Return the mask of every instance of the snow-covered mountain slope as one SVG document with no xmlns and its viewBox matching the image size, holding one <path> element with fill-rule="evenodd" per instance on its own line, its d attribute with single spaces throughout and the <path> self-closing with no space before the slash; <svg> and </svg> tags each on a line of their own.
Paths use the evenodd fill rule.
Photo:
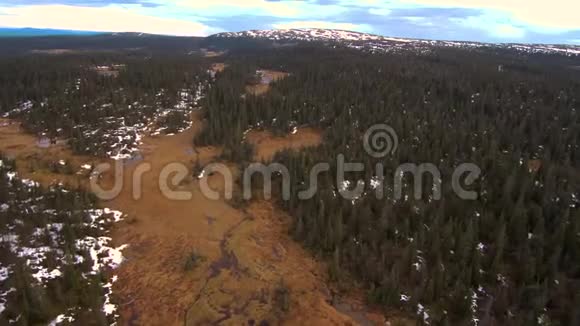
<svg viewBox="0 0 580 326">
<path fill-rule="evenodd" d="M 580 46 L 556 45 L 528 44 L 496 44 L 472 42 L 446 41 L 440 41 L 386 37 L 377 35 L 340 30 L 320 29 L 282 29 L 280 30 L 254 30 L 239 32 L 229 32 L 217 34 L 210 37 L 223 38 L 245 38 L 264 39 L 283 42 L 300 41 L 332 43 L 342 45 L 353 48 L 375 52 L 394 52 L 402 50 L 412 50 L 420 52 L 429 52 L 435 47 L 476 48 L 493 48 L 510 49 L 526 53 L 536 53 L 559 54 L 569 56 L 580 56 Z"/>
</svg>

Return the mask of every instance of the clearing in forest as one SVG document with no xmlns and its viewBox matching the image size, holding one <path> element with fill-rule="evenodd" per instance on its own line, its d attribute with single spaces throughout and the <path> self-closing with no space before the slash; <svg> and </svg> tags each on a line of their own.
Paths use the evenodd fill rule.
<svg viewBox="0 0 580 326">
<path fill-rule="evenodd" d="M 322 142 L 322 131 L 313 128 L 306 127 L 302 128 L 296 128 L 289 134 L 282 136 L 274 136 L 271 131 L 257 130 L 252 130 L 247 133 L 245 138 L 248 143 L 254 146 L 255 154 L 254 161 L 258 162 L 265 161 L 271 161 L 276 153 L 287 149 L 298 150 L 309 147 L 314 147 L 319 146 Z"/>
<path fill-rule="evenodd" d="M 221 72 L 223 72 L 228 65 L 224 63 L 213 63 L 210 70 L 216 73 Z"/>
<path fill-rule="evenodd" d="M 210 58 L 222 56 L 225 52 L 218 52 L 212 51 L 208 51 L 204 53 L 204 55 L 205 57 Z"/>
<path fill-rule="evenodd" d="M 80 52 L 81 51 L 78 51 L 70 49 L 34 49 L 36 50 L 32 50 L 29 52 L 36 54 L 40 54 L 57 55 L 72 54 Z"/>
<path fill-rule="evenodd" d="M 270 70 L 257 70 L 256 73 L 255 80 L 250 83 L 246 88 L 247 93 L 257 96 L 262 95 L 268 92 L 270 88 L 271 83 L 278 81 L 287 77 L 289 74 L 285 72 Z"/>
<path fill-rule="evenodd" d="M 114 286 L 114 293 L 119 304 L 121 325 L 202 325 L 223 323 L 239 325 L 266 322 L 270 324 L 302 325 L 306 324 L 327 325 L 358 324 L 347 314 L 341 313 L 331 305 L 331 291 L 327 286 L 326 266 L 312 258 L 302 247 L 287 236 L 290 218 L 271 203 L 264 201 L 252 202 L 244 210 L 234 208 L 223 200 L 211 200 L 202 195 L 197 182 L 190 175 L 173 189 L 192 191 L 192 200 L 178 201 L 166 199 L 159 189 L 159 173 L 167 163 L 180 162 L 191 166 L 197 161 L 205 165 L 221 153 L 219 148 L 192 148 L 192 140 L 202 126 L 198 119 L 184 132 L 173 136 L 157 137 L 145 137 L 141 146 L 144 160 L 124 166 L 124 186 L 119 196 L 105 205 L 129 215 L 127 219 L 115 226 L 112 232 L 114 244 L 130 244 L 123 252 L 126 260 L 115 272 L 119 280 Z M 49 170 L 31 172 L 27 166 L 33 156 L 36 162 L 63 160 L 70 162 L 73 172 L 85 165 L 97 163 L 95 158 L 76 156 L 63 146 L 54 146 L 47 149 L 36 147 L 36 137 L 25 134 L 15 123 L 0 128 L 0 150 L 17 159 L 20 171 L 25 177 L 42 181 L 45 185 L 53 182 L 86 185 L 87 176 L 56 173 Z M 247 139 L 256 143 L 261 157 L 269 157 L 282 148 L 299 148 L 305 144 L 320 143 L 320 134 L 314 130 L 300 129 L 295 133 L 278 139 L 264 132 L 251 132 Z M 131 184 L 133 173 L 140 163 L 149 163 L 152 169 L 143 176 L 142 197 L 135 201 Z M 105 185 L 110 183 L 111 175 L 103 177 Z"/>
</svg>

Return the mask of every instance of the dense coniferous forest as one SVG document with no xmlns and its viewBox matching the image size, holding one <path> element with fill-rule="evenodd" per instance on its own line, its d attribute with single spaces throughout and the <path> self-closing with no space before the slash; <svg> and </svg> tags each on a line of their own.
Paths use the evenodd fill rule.
<svg viewBox="0 0 580 326">
<path fill-rule="evenodd" d="M 96 199 L 88 192 L 67 189 L 60 185 L 55 185 L 47 189 L 30 180 L 20 178 L 15 172 L 15 163 L 0 156 L 0 258 L 0 323 L 4 325 L 38 325 L 64 321 L 98 325 L 111 324 L 115 319 L 115 305 L 111 303 L 110 292 L 111 278 L 106 275 L 108 268 L 115 266 L 115 248 L 107 247 L 109 240 L 106 236 L 108 226 L 121 218 L 121 213 L 97 208 Z"/>
<path fill-rule="evenodd" d="M 398 309 L 416 317 L 419 322 L 436 325 L 576 325 L 580 323 L 580 173 L 580 115 L 579 111 L 580 79 L 572 66 L 579 66 L 578 59 L 546 55 L 521 55 L 509 51 L 442 49 L 426 54 L 401 53 L 371 54 L 348 49 L 323 47 L 317 44 L 280 47 L 245 46 L 239 40 L 234 44 L 215 44 L 231 51 L 218 59 L 229 65 L 213 79 L 206 73 L 211 59 L 187 55 L 79 54 L 59 56 L 32 55 L 20 58 L 2 58 L 0 68 L 0 110 L 22 121 L 29 132 L 67 140 L 75 152 L 110 156 L 114 154 L 132 154 L 121 149 L 137 141 L 139 131 L 160 116 L 165 133 L 182 131 L 191 108 L 183 109 L 182 102 L 194 102 L 201 107 L 206 122 L 202 134 L 192 140 L 196 145 L 225 145 L 222 159 L 246 166 L 252 162 L 252 149 L 243 138 L 248 129 L 266 129 L 283 136 L 299 125 L 321 129 L 324 144 L 314 149 L 280 152 L 273 160 L 287 166 L 291 175 L 291 200 L 276 200 L 293 218 L 292 236 L 329 263 L 329 274 L 338 285 L 357 283 L 368 292 L 368 301 L 390 311 Z M 431 191 L 424 191 L 420 198 L 414 198 L 414 177 L 405 175 L 402 198 L 394 197 L 395 171 L 403 163 L 432 163 L 441 171 L 442 197 L 436 200 Z M 398 150 L 383 158 L 374 158 L 366 153 L 362 144 L 365 132 L 376 123 L 389 124 L 398 135 Z M 452 173 L 462 163 L 476 163 L 482 174 L 467 189 L 477 191 L 477 200 L 460 200 L 451 187 Z M 258 97 L 245 92 L 258 68 L 288 72 L 290 76 L 273 84 L 269 92 Z M 298 193 L 311 183 L 310 172 L 315 163 L 328 162 L 332 169 L 318 176 L 318 192 L 309 200 L 298 200 Z M 337 184 L 337 156 L 343 153 L 347 162 L 363 162 L 364 171 L 346 174 L 348 182 Z M 365 180 L 365 194 L 354 200 L 343 199 L 338 193 L 357 184 L 357 180 Z M 100 74 L 94 67 L 119 65 L 117 77 Z M 431 190 L 438 181 L 426 174 L 422 181 L 423 189 Z M 378 187 L 386 194 L 382 200 L 375 196 Z M 201 86 L 206 88 L 202 100 L 196 95 Z M 377 163 L 383 163 L 382 171 L 374 169 Z"/>
<path fill-rule="evenodd" d="M 134 154 L 141 135 L 144 131 L 174 133 L 188 127 L 189 114 L 192 110 L 209 78 L 205 66 L 198 57 L 178 56 L 149 57 L 120 54 L 81 55 L 10 57 L 0 61 L 0 69 L 4 72 L 0 78 L 0 110 L 7 117 L 20 119 L 24 122 L 23 127 L 29 132 L 51 140 L 66 139 L 75 153 L 114 157 L 129 157 Z"/>
<path fill-rule="evenodd" d="M 580 224 L 578 206 L 579 126 L 578 103 L 580 80 L 567 65 L 545 56 L 524 58 L 508 54 L 446 50 L 430 55 L 367 55 L 356 52 L 306 47 L 232 56 L 232 65 L 220 75 L 204 101 L 208 126 L 203 135 L 195 140 L 198 144 L 240 144 L 245 130 L 263 128 L 285 133 L 295 126 L 308 125 L 324 131 L 324 145 L 310 151 L 280 153 L 275 160 L 291 170 L 291 200 L 279 202 L 294 218 L 293 236 L 330 262 L 330 274 L 340 284 L 354 275 L 368 290 L 368 301 L 391 308 L 398 307 L 418 316 L 425 323 L 455 325 L 493 322 L 505 325 L 574 325 L 579 322 L 580 286 Z M 404 198 L 395 199 L 393 189 L 396 168 L 403 163 L 434 163 L 442 173 L 442 200 L 434 200 L 431 191 L 424 192 L 421 198 L 414 198 L 413 177 L 405 176 Z M 363 150 L 362 142 L 366 129 L 378 123 L 387 123 L 398 133 L 399 151 L 382 159 L 374 159 Z M 342 186 L 336 182 L 337 154 L 344 154 L 348 162 L 364 162 L 365 171 L 346 175 L 352 187 L 360 179 L 366 182 L 366 194 L 354 201 L 336 196 Z M 240 96 L 246 80 L 257 67 L 282 70 L 290 73 L 290 77 L 278 82 L 265 96 Z M 477 191 L 478 200 L 463 201 L 451 190 L 451 174 L 462 163 L 476 163 L 483 173 L 468 189 Z M 329 162 L 332 171 L 318 175 L 319 190 L 311 200 L 298 200 L 297 193 L 308 185 L 312 167 L 318 162 Z M 243 146 L 234 147 L 224 157 L 239 162 L 249 162 L 251 152 Z M 388 198 L 380 200 L 375 197 L 377 180 Z M 434 180 L 427 174 L 423 180 L 423 189 L 432 189 Z M 385 169 L 378 174 L 374 168 L 380 161 Z"/>
<path fill-rule="evenodd" d="M 61 53 L 92 54 L 96 52 L 108 54 L 122 52 L 132 55 L 172 54 L 181 53 L 187 53 L 191 51 L 198 51 L 201 43 L 204 39 L 191 37 L 174 37 L 137 33 L 109 33 L 84 36 L 73 35 L 53 36 L 15 37 L 3 37 L 0 46 L 0 56 L 23 56 L 38 53 L 53 53 L 56 48 Z"/>
</svg>

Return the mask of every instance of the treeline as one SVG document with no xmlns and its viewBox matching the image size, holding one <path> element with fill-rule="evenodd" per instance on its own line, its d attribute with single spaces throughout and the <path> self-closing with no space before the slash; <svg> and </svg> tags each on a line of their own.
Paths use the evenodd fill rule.
<svg viewBox="0 0 580 326">
<path fill-rule="evenodd" d="M 30 56 L 47 51 L 65 51 L 70 53 L 89 54 L 93 52 L 112 53 L 116 52 L 121 54 L 142 56 L 159 54 L 168 55 L 172 55 L 179 54 L 184 55 L 199 50 L 199 46 L 203 39 L 194 37 L 177 37 L 135 33 L 104 33 L 95 35 L 55 36 L 13 37 L 2 37 L 0 44 L 0 56 L 6 57 L 19 56 Z"/>
<path fill-rule="evenodd" d="M 330 275 L 339 282 L 349 275 L 354 275 L 366 285 L 370 302 L 381 304 L 388 309 L 396 307 L 415 315 L 423 323 L 456 325 L 481 324 L 516 325 L 574 325 L 580 323 L 580 221 L 578 203 L 580 187 L 578 169 L 580 163 L 578 98 L 580 94 L 580 80 L 555 57 L 528 58 L 514 55 L 447 50 L 428 55 L 370 55 L 348 50 L 327 49 L 310 46 L 256 52 L 246 51 L 244 58 L 230 56 L 230 67 L 221 74 L 203 102 L 208 126 L 196 144 L 225 144 L 233 147 L 227 158 L 246 164 L 251 161 L 251 151 L 243 144 L 243 133 L 250 128 L 265 128 L 287 133 L 293 126 L 306 125 L 320 128 L 324 133 L 324 144 L 316 149 L 278 154 L 275 160 L 289 168 L 291 175 L 291 200 L 279 202 L 294 218 L 293 236 L 330 261 Z M 433 199 L 433 177 L 424 176 L 422 198 L 414 199 L 413 177 L 405 175 L 402 199 L 394 197 L 395 170 L 403 163 L 433 163 L 442 172 L 442 200 Z M 368 128 L 379 123 L 389 124 L 398 133 L 399 147 L 394 154 L 378 160 L 369 156 L 362 147 L 363 136 Z M 482 174 L 468 189 L 476 191 L 478 200 L 462 201 L 451 188 L 451 174 L 460 163 L 473 163 L 480 167 Z M 270 92 L 262 96 L 245 95 L 244 85 L 256 67 L 290 72 L 289 77 L 274 84 Z M 298 200 L 297 193 L 309 185 L 311 168 L 318 162 L 329 162 L 331 170 L 318 176 L 318 191 L 311 200 Z M 347 174 L 348 185 L 337 185 L 337 154 L 344 154 L 347 161 L 364 163 L 365 171 Z M 358 180 L 365 180 L 366 194 L 355 200 L 345 200 L 338 194 L 342 186 L 355 186 Z M 379 182 L 387 199 L 377 199 L 373 188 Z M 376 162 L 385 165 L 382 173 L 375 171 Z"/>
</svg>

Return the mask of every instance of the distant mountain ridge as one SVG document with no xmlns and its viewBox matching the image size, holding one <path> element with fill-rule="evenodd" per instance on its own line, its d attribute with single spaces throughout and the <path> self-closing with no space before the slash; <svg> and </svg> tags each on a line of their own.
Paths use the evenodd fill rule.
<svg viewBox="0 0 580 326">
<path fill-rule="evenodd" d="M 29 28 L 0 28 L 0 37 L 26 37 L 49 36 L 54 36 L 77 35 L 81 36 L 103 34 L 103 32 L 83 31 L 71 30 L 51 29 Z"/>
<path fill-rule="evenodd" d="M 438 48 L 509 50 L 526 55 L 535 53 L 546 54 L 556 54 L 575 59 L 580 57 L 580 46 L 570 45 L 532 44 L 502 43 L 497 44 L 465 41 L 451 41 L 418 39 L 391 37 L 351 31 L 328 29 L 290 29 L 268 30 L 252 30 L 237 32 L 227 32 L 211 35 L 207 37 L 181 37 L 132 32 L 121 33 L 29 28 L 0 28 L 0 37 L 9 38 L 13 40 L 4 45 L 5 52 L 18 46 L 24 50 L 50 48 L 96 49 L 102 42 L 117 43 L 114 48 L 148 47 L 151 43 L 166 42 L 165 46 L 156 47 L 177 48 L 184 48 L 188 51 L 195 50 L 195 46 L 188 40 L 206 40 L 205 44 L 210 47 L 218 40 L 237 39 L 248 39 L 271 42 L 275 45 L 291 45 L 298 42 L 316 42 L 323 43 L 329 46 L 338 46 L 356 49 L 374 53 L 379 53 L 409 51 L 416 53 L 429 53 Z M 246 46 L 257 46 L 249 42 Z"/>
<path fill-rule="evenodd" d="M 264 39 L 275 41 L 296 41 L 319 42 L 333 43 L 343 45 L 352 48 L 367 50 L 371 52 L 394 52 L 404 50 L 411 50 L 421 52 L 428 52 L 434 47 L 475 48 L 482 48 L 487 47 L 509 49 L 527 53 L 536 53 L 559 54 L 569 56 L 580 56 L 580 46 L 566 45 L 532 44 L 526 44 L 504 43 L 498 44 L 462 41 L 446 41 L 400 38 L 388 37 L 377 35 L 350 31 L 327 29 L 313 29 L 291 29 L 269 30 L 251 30 L 239 32 L 229 32 L 221 33 L 209 36 L 215 38 L 241 38 Z"/>
</svg>

